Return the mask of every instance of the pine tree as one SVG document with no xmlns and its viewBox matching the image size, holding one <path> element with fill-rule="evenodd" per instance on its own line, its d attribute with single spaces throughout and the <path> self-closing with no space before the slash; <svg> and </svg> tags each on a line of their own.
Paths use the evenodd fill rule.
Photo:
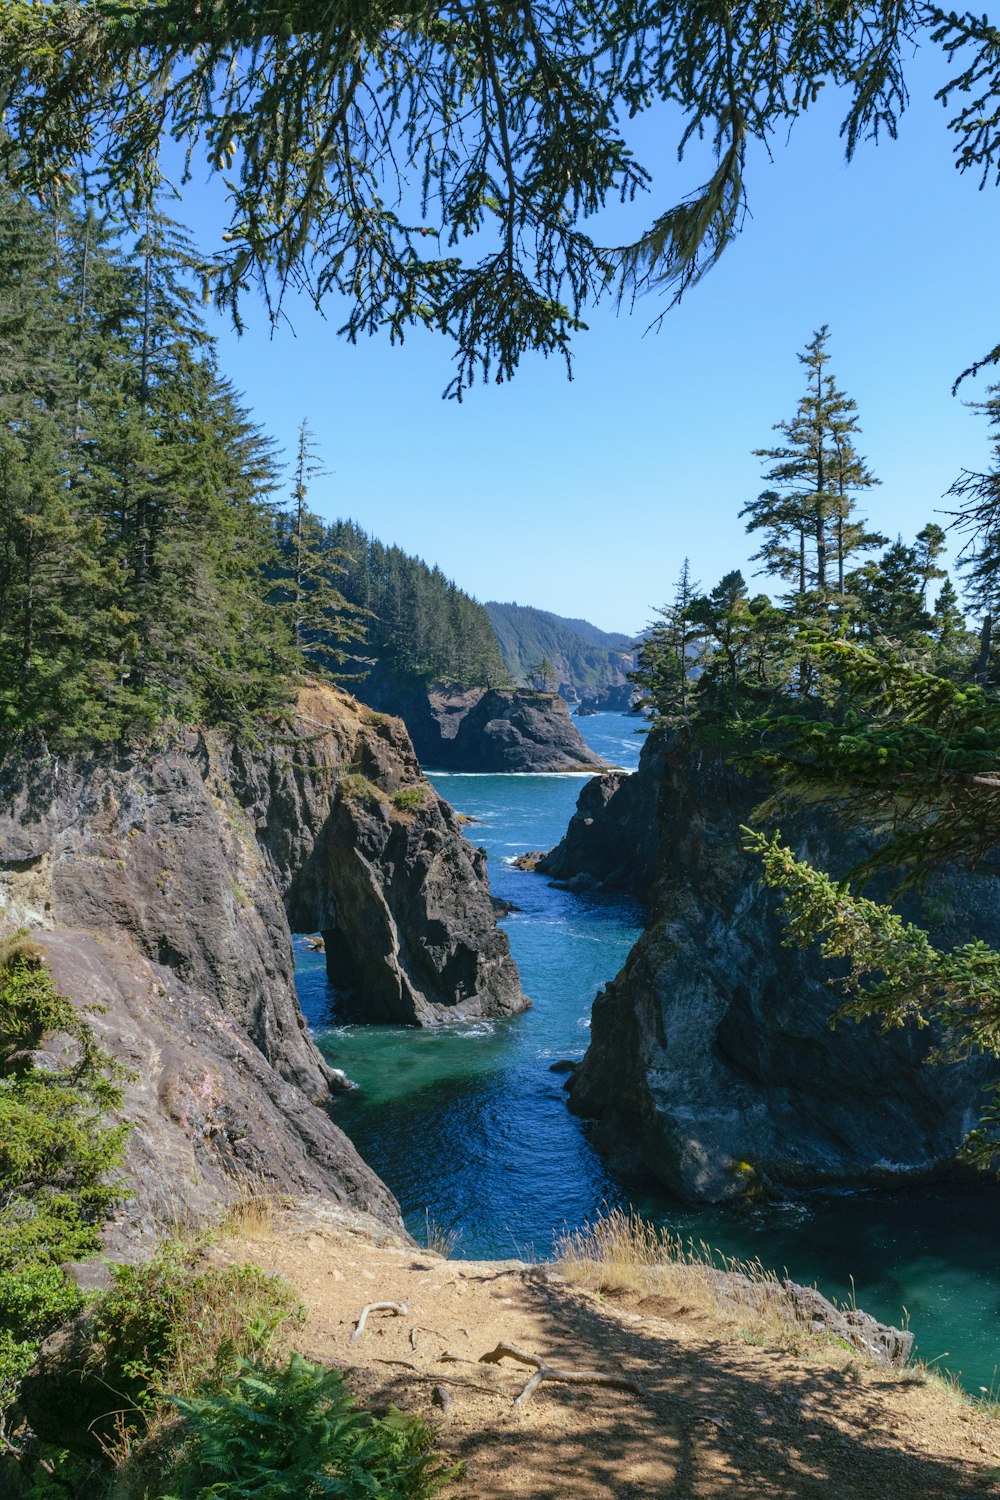
<svg viewBox="0 0 1000 1500">
<path fill-rule="evenodd" d="M 961 679 L 969 675 L 973 650 L 973 638 L 967 628 L 958 593 L 951 579 L 946 575 L 934 604 L 930 632 L 934 642 L 933 663 L 934 671 L 942 676 Z"/>
<path fill-rule="evenodd" d="M 985 402 L 971 404 L 988 419 L 993 461 L 986 471 L 963 470 L 947 494 L 963 502 L 955 517 L 955 525 L 968 536 L 967 553 L 959 560 L 965 574 L 964 592 L 971 608 L 980 620 L 980 639 L 975 671 L 975 681 L 985 684 L 994 678 L 991 664 L 997 620 L 1000 615 L 1000 386 L 992 386 Z"/>
<path fill-rule="evenodd" d="M 182 246 L 151 216 L 136 250 L 124 251 L 87 202 L 42 214 L 9 195 L 0 204 L 0 551 L 0 752 L 18 735 L 43 735 L 54 745 L 139 733 L 169 718 L 246 725 L 261 708 L 280 704 L 299 662 L 266 602 L 272 589 L 274 456 L 215 367 L 210 344 L 197 323 Z"/>
<path fill-rule="evenodd" d="M 932 619 L 925 606 L 925 567 L 918 548 L 906 544 L 899 536 L 877 562 L 869 562 L 848 576 L 847 586 L 860 603 L 860 616 L 855 631 L 862 639 L 887 641 L 897 647 L 925 644 L 926 633 L 930 630 Z"/>
<path fill-rule="evenodd" d="M 670 722 L 686 722 L 688 718 L 692 668 L 699 666 L 703 631 L 694 618 L 694 608 L 700 585 L 692 579 L 689 560 L 685 557 L 672 602 L 656 610 L 657 619 L 648 627 L 638 649 L 636 670 L 628 676 L 640 689 L 640 703 L 651 709 L 654 717 Z"/>
<path fill-rule="evenodd" d="M 739 512 L 747 518 L 747 532 L 763 531 L 763 544 L 752 560 L 763 562 L 763 570 L 791 582 L 799 599 L 815 591 L 820 609 L 827 608 L 833 591 L 844 594 L 844 562 L 856 552 L 879 544 L 883 539 L 867 531 L 865 522 L 855 515 L 854 493 L 878 483 L 853 445 L 859 430 L 855 404 L 824 370 L 830 357 L 826 350 L 829 329 L 824 324 L 797 358 L 807 371 L 807 384 L 793 419 L 775 426 L 784 441 L 771 448 L 754 451 L 771 464 L 764 477 L 768 488 Z"/>
<path fill-rule="evenodd" d="M 916 556 L 917 567 L 921 581 L 921 601 L 926 603 L 927 591 L 930 581 L 947 578 L 947 571 L 937 565 L 937 560 L 946 551 L 946 532 L 935 523 L 927 523 L 917 535 L 914 548 Z"/>
<path fill-rule="evenodd" d="M 323 473 L 307 422 L 303 420 L 299 430 L 289 512 L 277 526 L 278 558 L 276 565 L 278 579 L 274 599 L 286 619 L 294 654 L 327 669 L 345 661 L 347 643 L 364 638 L 363 609 L 348 600 L 338 586 L 343 572 L 343 552 L 330 544 L 329 533 L 320 518 L 308 508 L 307 499 L 313 481 Z"/>
</svg>

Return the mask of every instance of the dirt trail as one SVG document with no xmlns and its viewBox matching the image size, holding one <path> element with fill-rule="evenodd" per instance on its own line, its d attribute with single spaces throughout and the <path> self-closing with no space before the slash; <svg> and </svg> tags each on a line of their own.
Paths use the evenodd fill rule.
<svg viewBox="0 0 1000 1500">
<path fill-rule="evenodd" d="M 726 1322 L 670 1296 L 605 1298 L 566 1283 L 553 1269 L 512 1262 L 458 1262 L 400 1246 L 376 1245 L 343 1227 L 282 1213 L 272 1226 L 222 1242 L 210 1253 L 224 1260 L 252 1261 L 295 1284 L 309 1313 L 292 1342 L 310 1358 L 343 1367 L 363 1402 L 379 1410 L 392 1402 L 437 1424 L 441 1451 L 466 1463 L 465 1475 L 448 1495 L 469 1500 L 788 1500 L 1000 1500 L 1000 1421 L 973 1410 L 936 1382 L 921 1383 L 909 1373 L 872 1367 L 836 1348 L 810 1358 L 744 1343 Z M 642 1387 L 643 1393 L 544 1382 L 520 1411 L 511 1406 L 532 1371 L 510 1361 L 483 1365 L 478 1359 L 502 1340 L 564 1368 L 624 1375 Z M 374 1311 L 359 1343 L 349 1341 L 362 1306 L 374 1301 L 409 1302 L 407 1316 Z M 452 1397 L 447 1413 L 434 1403 L 436 1386 Z"/>
</svg>

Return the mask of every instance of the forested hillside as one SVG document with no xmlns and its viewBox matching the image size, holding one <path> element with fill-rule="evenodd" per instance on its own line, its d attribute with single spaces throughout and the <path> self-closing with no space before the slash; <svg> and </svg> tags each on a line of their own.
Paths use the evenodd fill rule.
<svg viewBox="0 0 1000 1500">
<path fill-rule="evenodd" d="M 25 733 L 40 733 L 51 744 L 114 738 L 167 719 L 236 721 L 283 700 L 283 677 L 302 663 L 285 602 L 275 590 L 283 572 L 274 547 L 273 500 L 278 474 L 274 451 L 217 367 L 213 347 L 199 319 L 187 243 L 177 226 L 150 210 L 137 233 L 117 232 L 84 203 L 35 209 L 8 193 L 0 201 L 0 729 L 4 741 Z"/>
<path fill-rule="evenodd" d="M 365 613 L 358 617 L 363 634 L 357 644 L 346 643 L 351 654 L 342 666 L 341 675 L 364 671 L 367 663 L 387 674 L 407 681 L 450 682 L 465 686 L 497 687 L 506 683 L 508 676 L 487 611 L 438 569 L 370 536 L 352 520 L 339 520 L 325 529 L 323 545 L 339 555 L 339 589 L 350 604 Z"/>
<path fill-rule="evenodd" d="M 4 747 L 29 734 L 54 747 L 144 733 L 164 721 L 240 724 L 287 701 L 290 681 L 304 670 L 330 670 L 348 683 L 376 662 L 407 678 L 445 678 L 467 685 L 496 685 L 506 675 L 486 612 L 434 568 L 369 538 L 349 521 L 328 528 L 305 503 L 317 465 L 303 427 L 288 509 L 283 510 L 278 455 L 218 368 L 214 348 L 199 316 L 192 255 L 181 228 L 151 209 L 136 230 L 102 220 L 92 206 L 76 200 L 40 210 L 8 193 L 0 203 L 0 740 Z"/>
<path fill-rule="evenodd" d="M 570 697 L 596 697 L 610 688 L 621 688 L 626 682 L 625 675 L 632 663 L 634 641 L 625 634 L 603 632 L 585 620 L 564 618 L 550 612 L 514 603 L 487 601 L 484 606 L 496 634 L 507 670 L 517 682 L 530 683 L 539 678 L 548 678 L 551 685 Z"/>
</svg>

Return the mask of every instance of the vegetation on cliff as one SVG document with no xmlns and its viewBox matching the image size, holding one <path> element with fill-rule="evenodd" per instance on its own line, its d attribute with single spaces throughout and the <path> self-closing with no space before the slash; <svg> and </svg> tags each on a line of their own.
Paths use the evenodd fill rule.
<svg viewBox="0 0 1000 1500">
<path fill-rule="evenodd" d="M 887 544 L 858 512 L 858 497 L 878 483 L 856 445 L 859 429 L 855 405 L 827 372 L 827 329 L 823 328 L 799 357 L 806 371 L 806 386 L 793 418 L 779 425 L 781 444 L 763 451 L 768 488 L 743 510 L 750 531 L 763 535 L 758 560 L 791 587 L 783 597 L 751 596 L 741 572 L 731 572 L 704 594 L 685 563 L 673 599 L 660 612 L 641 650 L 636 679 L 654 719 L 699 742 L 719 745 L 773 776 L 778 791 L 766 809 L 772 815 L 795 799 L 831 803 L 840 817 L 878 829 L 879 845 L 852 874 L 857 883 L 888 866 L 905 884 L 946 861 L 976 862 L 996 846 L 1000 829 L 995 773 L 1000 743 L 1000 656 L 992 635 L 1000 596 L 1000 392 L 984 404 L 994 443 L 994 464 L 988 473 L 965 472 L 950 492 L 962 503 L 953 520 L 970 538 L 960 562 L 978 629 L 969 631 L 955 586 L 940 563 L 946 540 L 944 529 L 928 522 L 912 540 Z M 955 1052 L 1000 1051 L 1000 957 L 983 942 L 940 953 L 923 931 L 803 863 L 778 841 L 748 834 L 770 884 L 786 893 L 790 941 L 806 944 L 819 938 L 824 956 L 848 960 L 852 1015 L 877 1015 L 885 1026 L 934 1020 L 945 1027 Z M 982 1134 L 976 1142 L 980 1157 L 996 1150 Z M 879 558 L 862 562 L 859 555 L 882 548 Z"/>
<path fill-rule="evenodd" d="M 306 1499 L 334 1493 L 369 1495 L 387 1500 L 426 1500 L 457 1472 L 433 1452 L 434 1432 L 427 1425 L 394 1409 L 377 1417 L 358 1407 L 341 1371 L 311 1362 L 289 1346 L 307 1314 L 295 1289 L 286 1279 L 245 1261 L 218 1262 L 212 1235 L 166 1242 L 144 1265 L 116 1267 L 110 1287 L 88 1300 L 77 1320 L 46 1346 L 22 1389 L 23 1414 L 14 1409 L 6 1447 L 20 1458 L 23 1476 L 33 1476 L 35 1500 L 62 1493 L 85 1498 L 113 1493 L 120 1500 L 205 1500 L 216 1495 Z M 263 1201 L 247 1206 L 247 1223 L 269 1224 L 272 1206 Z M 239 1231 L 236 1216 L 222 1230 Z"/>
<path fill-rule="evenodd" d="M 30 1366 L 44 1337 L 78 1309 L 82 1296 L 63 1268 L 99 1249 L 101 1227 L 121 1195 L 120 1168 L 128 1126 L 108 1117 L 121 1104 L 123 1069 L 97 1045 L 91 1027 L 70 1000 L 58 993 L 36 947 L 21 934 L 0 942 L 0 1435 L 21 1376 Z"/>
</svg>

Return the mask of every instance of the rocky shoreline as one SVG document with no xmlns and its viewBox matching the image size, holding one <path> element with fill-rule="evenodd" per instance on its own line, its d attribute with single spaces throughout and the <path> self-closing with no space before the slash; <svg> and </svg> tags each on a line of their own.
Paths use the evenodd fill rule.
<svg viewBox="0 0 1000 1500">
<path fill-rule="evenodd" d="M 622 970 L 594 1001 L 590 1047 L 569 1085 L 570 1107 L 593 1123 L 593 1140 L 623 1170 L 651 1173 L 671 1194 L 693 1201 L 714 1201 L 816 1187 L 888 1186 L 968 1173 L 961 1160 L 962 1141 L 978 1120 L 983 1088 L 999 1076 L 996 1061 L 978 1057 L 932 1066 L 936 1036 L 913 1028 L 882 1033 L 874 1023 L 829 1025 L 839 999 L 818 956 L 785 948 L 777 901 L 740 845 L 739 825 L 749 822 L 768 788 L 743 776 L 719 754 L 689 750 L 662 733 L 649 736 L 634 776 L 607 775 L 585 786 L 566 836 L 535 868 L 574 888 L 626 889 L 648 906 L 648 924 Z M 906 916 L 929 927 L 936 943 L 949 947 L 976 936 L 1000 942 L 1000 871 L 986 863 L 974 872 L 951 868 L 902 904 Z M 812 808 L 785 822 L 781 831 L 791 846 L 822 868 L 844 873 L 865 854 L 865 841 Z"/>
<path fill-rule="evenodd" d="M 131 1193 L 108 1240 L 129 1253 L 179 1217 L 204 1218 L 252 1182 L 275 1182 L 285 1191 L 317 1193 L 399 1229 L 399 1207 L 331 1118 L 329 1104 L 350 1082 L 324 1061 L 307 1033 L 294 988 L 291 930 L 319 931 L 325 938 L 329 973 L 367 1020 L 419 1025 L 515 1014 L 527 1005 L 505 935 L 497 928 L 482 853 L 467 842 L 453 813 L 424 779 L 403 726 L 327 686 L 303 687 L 291 725 L 276 725 L 252 745 L 193 732 L 148 750 L 8 764 L 0 780 L 0 927 L 31 929 L 61 991 L 88 1007 L 100 1042 L 131 1072 L 123 1113 L 133 1124 L 125 1169 Z"/>
</svg>

